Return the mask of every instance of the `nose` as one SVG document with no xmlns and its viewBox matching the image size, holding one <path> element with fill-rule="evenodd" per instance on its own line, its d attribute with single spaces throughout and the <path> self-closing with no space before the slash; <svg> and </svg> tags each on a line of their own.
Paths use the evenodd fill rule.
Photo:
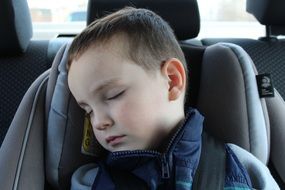
<svg viewBox="0 0 285 190">
<path fill-rule="evenodd" d="M 94 128 L 98 130 L 105 130 L 113 125 L 113 121 L 107 114 L 101 113 L 97 113 L 99 114 L 95 114 L 95 116 L 91 118 L 91 122 L 93 127 Z"/>
</svg>

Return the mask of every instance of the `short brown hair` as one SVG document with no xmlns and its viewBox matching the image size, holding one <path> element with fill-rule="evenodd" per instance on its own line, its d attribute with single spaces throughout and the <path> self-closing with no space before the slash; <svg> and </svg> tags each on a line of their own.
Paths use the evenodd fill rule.
<svg viewBox="0 0 285 190">
<path fill-rule="evenodd" d="M 80 33 L 73 41 L 69 50 L 69 66 L 73 60 L 78 58 L 91 46 L 95 44 L 102 44 L 115 35 L 120 33 L 126 35 L 129 48 L 128 53 L 131 60 L 143 67 L 146 70 L 154 70 L 160 67 L 162 62 L 170 58 L 178 58 L 183 64 L 187 75 L 187 68 L 184 55 L 179 45 L 171 28 L 166 21 L 152 11 L 145 9 L 139 9 L 131 7 L 127 7 L 118 11 L 96 20 Z"/>
</svg>

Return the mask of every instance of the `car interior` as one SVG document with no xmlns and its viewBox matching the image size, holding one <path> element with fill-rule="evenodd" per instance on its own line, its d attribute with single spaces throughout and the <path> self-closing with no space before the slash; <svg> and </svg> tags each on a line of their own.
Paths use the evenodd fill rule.
<svg viewBox="0 0 285 190">
<path fill-rule="evenodd" d="M 207 38 L 196 40 L 200 27 L 199 7 L 196 0 L 159 0 L 155 1 L 147 0 L 88 0 L 87 24 L 109 12 L 128 6 L 134 6 L 140 8 L 147 8 L 157 13 L 171 25 L 180 43 L 188 64 L 189 72 L 189 90 L 185 107 L 191 106 L 197 108 L 206 117 L 205 124 L 206 130 L 225 142 L 237 144 L 250 152 L 270 168 L 271 172 L 281 188 L 285 188 L 284 184 L 285 180 L 285 151 L 281 148 L 285 140 L 284 114 L 285 106 L 283 98 L 285 94 L 284 83 L 283 55 L 284 41 L 276 37 L 284 31 L 284 10 L 285 3 L 280 0 L 261 0 L 257 2 L 252 0 L 247 0 L 247 11 L 253 14 L 266 29 L 266 36 L 258 40 L 248 39 Z M 69 189 L 72 174 L 79 166 L 93 161 L 93 157 L 81 152 L 85 113 L 78 105 L 68 89 L 66 68 L 69 45 L 73 37 L 61 37 L 51 40 L 31 40 L 32 34 L 32 26 L 28 6 L 26 0 L 4 0 L 0 9 L 1 38 L 0 61 L 0 146 L 0 179 L 1 189 Z M 263 73 L 270 73 L 273 79 L 275 87 L 275 96 L 266 98 L 260 97 L 255 76 Z"/>
<path fill-rule="evenodd" d="M 19 1 L 3 0 L 1 7 L 0 16 L 1 32 L 0 69 L 0 89 L 1 87 L 0 102 L 0 145 L 1 145 L 7 131 L 22 98 L 29 87 L 38 76 L 51 67 L 55 55 L 59 49 L 68 39 L 63 37 L 50 40 L 31 40 L 33 33 L 31 17 L 30 16 L 27 1 Z"/>
<path fill-rule="evenodd" d="M 285 34 L 285 14 L 283 10 L 285 2 L 280 0 L 263 0 L 259 1 L 247 0 L 246 8 L 247 12 L 251 13 L 258 21 L 258 22 L 264 26 L 265 32 L 265 36 L 260 36 L 259 39 L 241 38 L 206 38 L 201 40 L 202 45 L 208 46 L 220 42 L 234 43 L 242 47 L 249 55 L 253 61 L 259 73 L 270 73 L 274 84 L 274 88 L 278 91 L 275 91 L 275 98 L 267 98 L 266 100 L 270 122 L 270 127 L 271 145 L 269 165 L 272 173 L 276 174 L 277 178 L 284 188 L 284 166 L 280 167 L 280 157 L 284 158 L 283 152 L 278 149 L 278 144 L 284 144 L 284 121 L 282 118 L 282 109 L 285 95 L 284 74 L 285 73 L 284 66 L 285 56 L 284 58 L 285 42 L 280 36 Z M 277 102 L 280 102 L 279 106 L 275 101 L 275 99 L 279 99 Z M 280 174 L 282 179 L 278 178 Z"/>
</svg>

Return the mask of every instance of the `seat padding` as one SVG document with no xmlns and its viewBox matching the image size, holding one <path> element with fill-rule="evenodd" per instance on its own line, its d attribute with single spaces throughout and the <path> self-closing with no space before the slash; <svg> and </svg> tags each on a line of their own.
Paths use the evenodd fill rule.
<svg viewBox="0 0 285 190">
<path fill-rule="evenodd" d="M 248 55 L 243 49 L 236 45 L 223 43 L 210 46 L 205 50 L 201 71 L 201 78 L 199 96 L 197 106 L 205 116 L 205 125 L 210 132 L 226 142 L 234 143 L 242 147 L 250 152 L 258 158 L 264 163 L 267 163 L 269 155 L 270 140 L 269 137 L 269 125 L 265 101 L 259 97 L 256 81 L 255 77 L 257 73 L 252 61 Z"/>
<path fill-rule="evenodd" d="M 94 158 L 81 154 L 81 146 L 83 134 L 83 125 L 85 112 L 78 106 L 68 87 L 67 80 L 67 69 L 66 65 L 68 60 L 68 51 L 69 45 L 65 45 L 58 53 L 52 67 L 46 95 L 46 116 L 47 124 L 46 126 L 47 130 L 45 158 L 46 160 L 46 177 L 49 184 L 56 189 L 68 189 L 71 182 L 71 177 L 74 170 L 85 163 L 91 162 Z"/>
<path fill-rule="evenodd" d="M 36 190 L 43 189 L 45 183 L 44 142 L 44 133 L 45 122 L 44 118 L 45 100 L 45 95 L 46 87 L 49 71 L 47 71 L 40 76 L 31 86 L 25 95 L 21 103 L 0 149 L 0 179 L 1 189 L 6 190 L 13 189 Z"/>
<path fill-rule="evenodd" d="M 285 145 L 285 119 L 284 115 L 285 111 L 285 103 L 283 99 L 277 91 L 275 91 L 275 96 L 276 97 L 267 99 L 266 102 L 268 110 L 270 122 L 271 130 L 271 151 L 270 155 L 272 163 L 280 176 L 282 180 L 284 186 L 285 178 L 285 151 L 282 150 L 283 145 Z"/>
</svg>

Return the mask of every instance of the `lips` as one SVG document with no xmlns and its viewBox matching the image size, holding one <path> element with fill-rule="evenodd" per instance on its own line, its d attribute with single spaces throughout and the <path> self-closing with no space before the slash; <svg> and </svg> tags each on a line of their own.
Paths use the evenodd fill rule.
<svg viewBox="0 0 285 190">
<path fill-rule="evenodd" d="M 126 136 L 124 135 L 121 135 L 117 136 L 111 136 L 106 138 L 106 139 L 107 144 L 109 144 L 113 146 L 118 144 L 122 142 L 122 139 Z"/>
</svg>

